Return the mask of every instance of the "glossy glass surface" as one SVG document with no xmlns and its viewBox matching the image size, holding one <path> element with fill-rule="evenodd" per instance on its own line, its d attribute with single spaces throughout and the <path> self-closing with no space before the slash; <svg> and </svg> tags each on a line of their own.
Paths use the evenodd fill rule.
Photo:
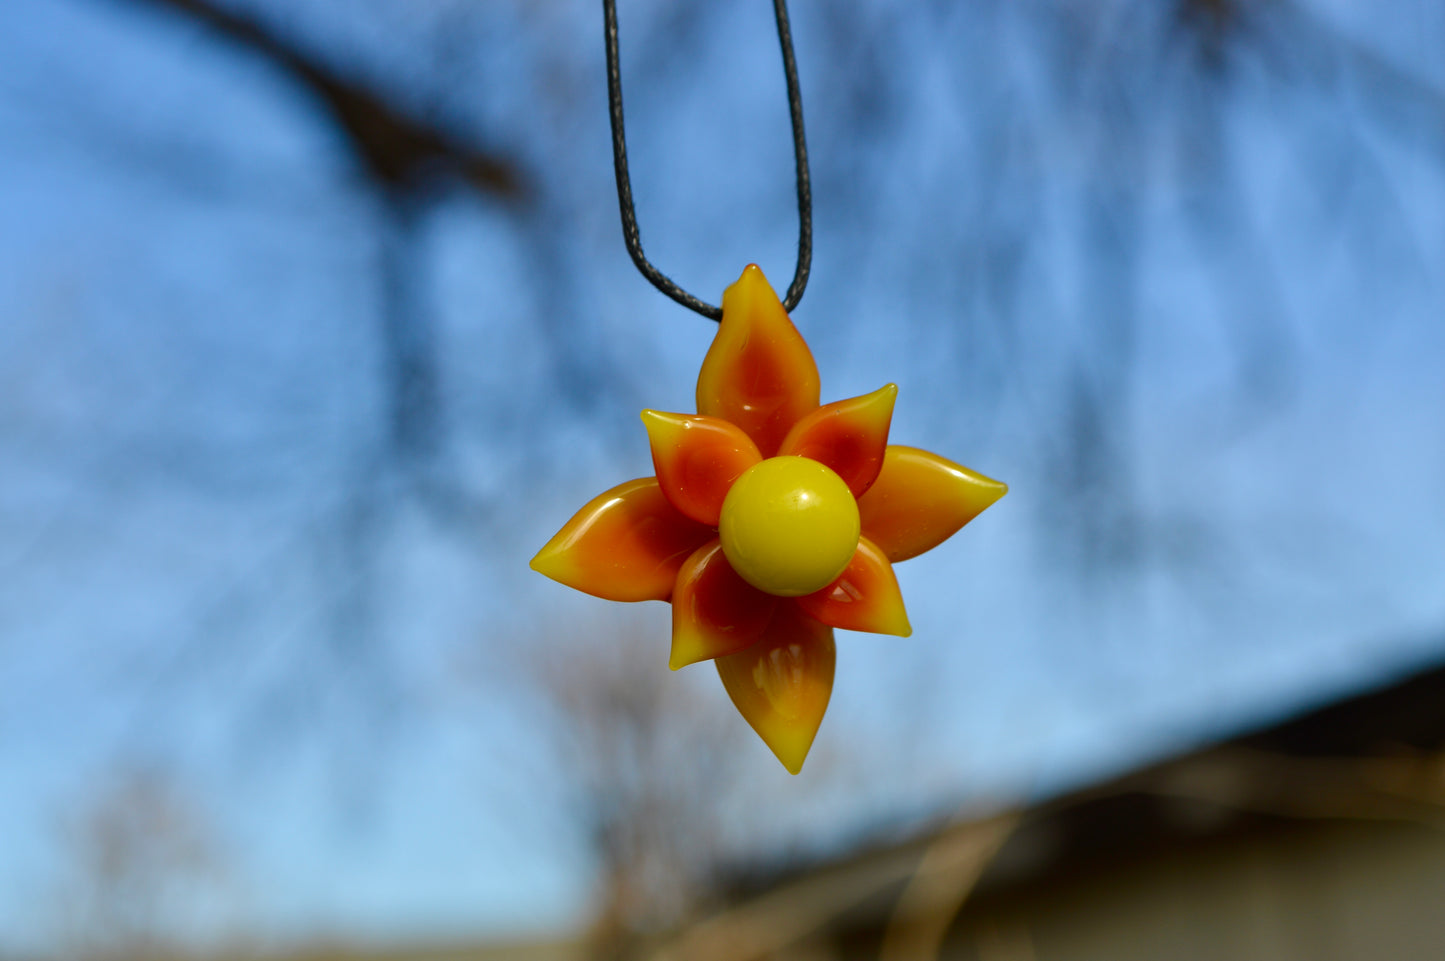
<svg viewBox="0 0 1445 961">
<path fill-rule="evenodd" d="M 724 497 L 740 474 L 761 461 L 757 446 L 740 428 L 719 418 L 644 410 L 641 416 L 648 432 L 655 470 L 664 494 L 679 511 L 698 522 L 717 527 Z"/>
<path fill-rule="evenodd" d="M 891 565 L 882 550 L 864 536 L 847 567 L 838 578 L 821 590 L 799 599 L 798 603 L 808 614 L 823 623 L 836 628 L 909 637 L 911 630 L 899 586 Z"/>
<path fill-rule="evenodd" d="M 552 579 L 586 593 L 614 601 L 670 600 L 678 571 L 689 555 L 714 535 L 714 530 L 682 515 L 666 500 L 655 477 L 629 481 L 601 494 L 583 507 L 534 557 L 530 567 Z"/>
<path fill-rule="evenodd" d="M 857 547 L 860 531 L 858 506 L 847 486 L 835 472 L 817 461 L 797 456 L 778 456 L 758 463 L 742 474 L 732 486 L 723 504 L 719 531 L 726 558 L 744 580 L 761 590 L 777 596 L 796 597 L 822 589 L 844 572 Z"/>
<path fill-rule="evenodd" d="M 811 353 L 759 268 L 750 265 L 723 296 L 723 318 L 700 371 L 697 387 L 698 415 L 643 411 L 656 476 L 627 482 L 589 501 L 536 555 L 532 568 L 568 586 L 614 601 L 665 600 L 673 602 L 671 668 L 711 659 L 738 710 L 790 772 L 800 771 L 829 701 L 835 663 L 834 628 L 907 636 L 911 630 L 892 564 L 935 547 L 1004 494 L 1007 486 L 924 450 L 887 444 L 897 388 L 892 384 L 866 395 L 819 406 L 819 378 Z"/>
<path fill-rule="evenodd" d="M 940 456 L 918 448 L 890 445 L 876 484 L 858 501 L 865 533 L 883 549 L 891 562 L 899 562 L 930 550 L 951 536 L 1007 492 L 1007 485 L 956 464 Z"/>
<path fill-rule="evenodd" d="M 805 416 L 794 425 L 780 447 L 780 454 L 808 457 L 825 464 L 843 479 L 856 498 L 873 484 L 883 463 L 897 390 L 895 385 L 889 384 L 873 393 L 825 405 Z"/>
<path fill-rule="evenodd" d="M 780 599 L 754 588 L 735 572 L 723 553 L 720 541 L 715 538 L 693 553 L 680 569 L 673 597 L 673 630 L 670 667 L 675 670 L 686 665 L 742 650 L 756 642 L 772 618 Z"/>
<path fill-rule="evenodd" d="M 751 264 L 723 295 L 723 320 L 701 367 L 696 394 L 698 413 L 719 417 L 738 425 L 753 439 L 764 457 L 773 456 L 796 421 L 819 406 L 819 376 L 811 351 L 790 320 L 759 267 Z"/>
<path fill-rule="evenodd" d="M 783 605 L 757 643 L 740 652 L 716 659 L 717 671 L 734 705 L 790 773 L 798 774 L 814 740 L 831 695 L 836 658 L 833 630 L 806 616 L 793 605 Z"/>
</svg>

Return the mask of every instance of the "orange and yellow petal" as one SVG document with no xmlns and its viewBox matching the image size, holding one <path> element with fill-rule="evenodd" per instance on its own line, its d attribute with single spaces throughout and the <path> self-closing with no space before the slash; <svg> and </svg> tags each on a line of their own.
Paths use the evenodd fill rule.
<svg viewBox="0 0 1445 961">
<path fill-rule="evenodd" d="M 678 575 L 673 598 L 673 629 L 670 667 L 674 670 L 689 664 L 738 652 L 754 644 L 768 627 L 779 599 L 753 587 L 736 574 L 725 557 L 719 540 L 714 539 L 695 551 L 684 563 Z"/>
<path fill-rule="evenodd" d="M 827 404 L 808 414 L 796 423 L 782 443 L 778 454 L 807 457 L 825 464 L 843 479 L 855 497 L 861 496 L 875 481 L 883 463 L 894 406 L 898 390 L 896 385 L 890 384 L 872 393 Z"/>
<path fill-rule="evenodd" d="M 725 495 L 739 475 L 761 460 L 757 446 L 740 428 L 719 418 L 644 410 L 641 415 L 649 436 L 654 466 L 664 495 L 681 513 L 699 522 L 716 528 Z"/>
<path fill-rule="evenodd" d="M 669 600 L 680 568 L 692 552 L 716 534 L 712 529 L 681 514 L 665 497 L 655 477 L 628 481 L 601 494 L 583 507 L 532 559 L 531 568 L 567 586 L 611 601 Z"/>
<path fill-rule="evenodd" d="M 735 706 L 790 773 L 798 774 L 813 742 L 831 694 L 836 656 L 832 629 L 810 618 L 794 604 L 782 602 L 760 640 L 747 649 L 715 660 L 720 677 Z"/>
<path fill-rule="evenodd" d="M 773 456 L 795 422 L 818 407 L 820 390 L 818 370 L 808 347 L 792 323 L 765 277 L 757 265 L 749 265 L 736 282 L 725 290 L 719 329 L 702 365 L 697 385 L 697 412 L 721 418 L 739 426 L 753 439 L 764 458 Z"/>
<path fill-rule="evenodd" d="M 853 559 L 840 577 L 821 591 L 799 598 L 797 602 L 805 612 L 824 624 L 836 628 L 907 637 L 911 631 L 899 586 L 891 565 L 881 549 L 866 538 L 861 538 Z"/>
<path fill-rule="evenodd" d="M 858 500 L 863 534 L 881 548 L 889 561 L 895 563 L 916 556 L 941 543 L 1005 494 L 1008 486 L 930 452 L 912 447 L 889 445 L 876 483 Z"/>
</svg>

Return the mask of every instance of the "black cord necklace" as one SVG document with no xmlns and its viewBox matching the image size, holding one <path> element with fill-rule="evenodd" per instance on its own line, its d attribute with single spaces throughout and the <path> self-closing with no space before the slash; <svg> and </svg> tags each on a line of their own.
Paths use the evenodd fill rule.
<svg viewBox="0 0 1445 961">
<path fill-rule="evenodd" d="M 609 105 L 615 171 L 624 238 L 630 256 L 641 273 L 660 291 L 684 306 L 715 322 L 721 320 L 722 308 L 709 304 L 686 291 L 655 267 L 643 254 L 628 169 L 620 72 L 616 0 L 603 0 Z M 811 187 L 803 122 L 801 96 L 785 0 L 774 0 L 775 15 L 783 59 L 794 144 L 799 222 L 798 257 L 794 276 L 783 300 L 784 311 L 791 312 L 800 301 L 810 273 L 812 237 Z"/>
<path fill-rule="evenodd" d="M 719 324 L 698 372 L 695 414 L 642 410 L 655 475 L 624 481 L 590 500 L 535 554 L 531 567 L 562 584 L 613 602 L 661 601 L 672 603 L 671 669 L 712 661 L 730 700 L 790 773 L 798 773 L 818 730 L 832 691 L 836 656 L 834 628 L 902 636 L 911 632 L 893 565 L 937 546 L 1006 492 L 1006 486 L 925 450 L 888 443 L 897 386 L 890 383 L 869 394 L 820 405 L 820 376 L 811 352 L 788 315 L 800 299 L 809 274 L 811 243 L 810 191 L 798 85 L 784 0 L 774 0 L 787 80 L 796 152 L 800 231 L 797 270 L 783 302 L 758 266 L 750 263 L 722 295 L 727 314 L 681 289 L 646 260 L 641 249 L 627 169 L 618 63 L 615 0 L 604 0 L 613 145 L 624 237 L 638 270 L 664 294 Z"/>
</svg>

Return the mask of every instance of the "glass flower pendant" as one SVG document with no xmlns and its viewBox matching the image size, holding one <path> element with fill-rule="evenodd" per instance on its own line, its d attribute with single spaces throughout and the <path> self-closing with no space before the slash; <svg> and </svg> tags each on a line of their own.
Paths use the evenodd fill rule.
<svg viewBox="0 0 1445 961">
<path fill-rule="evenodd" d="M 835 665 L 834 628 L 906 636 L 911 632 L 892 564 L 924 553 L 949 537 L 1006 493 L 1007 486 L 924 450 L 887 443 L 897 387 L 819 406 L 819 374 L 809 349 L 758 266 L 750 265 L 725 293 L 718 331 L 702 365 L 697 384 L 697 415 L 643 410 L 656 475 L 615 486 L 587 503 L 532 559 L 532 568 L 565 585 L 605 599 L 620 601 L 660 600 L 672 602 L 672 669 L 712 659 L 734 705 L 789 771 L 799 773 L 829 702 Z"/>
</svg>

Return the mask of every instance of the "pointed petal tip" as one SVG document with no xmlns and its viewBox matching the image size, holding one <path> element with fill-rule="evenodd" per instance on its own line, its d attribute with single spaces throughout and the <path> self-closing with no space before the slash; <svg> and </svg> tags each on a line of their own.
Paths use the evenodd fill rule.
<svg viewBox="0 0 1445 961">
<path fill-rule="evenodd" d="M 904 638 L 911 637 L 913 632 L 901 596 L 896 594 L 892 596 L 879 592 L 882 596 L 870 597 L 860 605 L 841 606 L 831 605 L 809 605 L 808 609 L 822 622 L 838 629 Z M 862 610 L 850 610 L 849 606 L 859 606 Z"/>
<path fill-rule="evenodd" d="M 743 295 L 749 298 L 758 297 L 766 297 L 769 301 L 781 302 L 760 266 L 755 263 L 749 263 L 743 270 L 736 281 L 725 289 L 724 296 L 733 295 Z"/>
<path fill-rule="evenodd" d="M 643 409 L 639 415 L 640 419 L 649 438 L 650 446 L 655 447 L 661 441 L 671 438 L 679 430 L 676 420 L 678 415 L 651 409 Z"/>
<path fill-rule="evenodd" d="M 773 730 L 765 734 L 761 731 L 757 731 L 764 743 L 790 775 L 799 775 L 810 752 L 815 733 L 807 733 L 796 731 Z"/>
<path fill-rule="evenodd" d="M 689 415 L 643 408 L 639 415 L 649 439 L 650 444 L 654 449 L 660 444 L 675 443 L 677 438 L 685 429 L 685 422 Z"/>
<path fill-rule="evenodd" d="M 983 474 L 976 471 L 966 469 L 976 484 L 986 489 L 993 488 L 996 492 L 996 499 L 1006 494 L 1009 488 L 1008 484 Z"/>
<path fill-rule="evenodd" d="M 973 472 L 977 478 L 979 487 L 978 500 L 980 505 L 978 509 L 980 513 L 998 501 L 1008 493 L 1009 487 L 1006 483 L 992 479 L 984 475 Z"/>
<path fill-rule="evenodd" d="M 875 412 L 874 416 L 885 418 L 891 422 L 892 413 L 900 390 L 895 383 L 889 383 L 876 390 L 860 396 L 854 400 L 862 402 L 867 406 L 874 408 Z"/>
<path fill-rule="evenodd" d="M 874 633 L 903 638 L 912 637 L 913 630 L 905 610 L 900 606 L 896 615 L 882 622 Z"/>
<path fill-rule="evenodd" d="M 669 670 L 676 671 L 690 665 L 711 659 L 716 656 L 716 652 L 710 652 L 701 639 L 689 633 L 675 628 L 669 658 Z"/>
<path fill-rule="evenodd" d="M 529 562 L 529 567 L 534 571 L 550 577 L 549 570 L 551 566 L 550 562 L 556 553 L 548 550 L 551 545 L 549 541 L 549 544 L 545 546 L 534 555 Z"/>
<path fill-rule="evenodd" d="M 675 632 L 672 639 L 672 646 L 669 656 L 669 670 L 675 672 L 683 668 L 728 656 L 728 651 L 721 651 L 709 646 L 704 638 L 681 636 Z"/>
<path fill-rule="evenodd" d="M 529 561 L 530 569 L 553 580 L 568 586 L 568 574 L 569 566 L 566 548 L 567 539 L 565 530 L 557 532 Z"/>
<path fill-rule="evenodd" d="M 789 731 L 785 732 L 774 732 L 771 737 L 763 737 L 764 742 L 790 775 L 796 776 L 801 772 L 815 739 L 816 732 Z"/>
</svg>

